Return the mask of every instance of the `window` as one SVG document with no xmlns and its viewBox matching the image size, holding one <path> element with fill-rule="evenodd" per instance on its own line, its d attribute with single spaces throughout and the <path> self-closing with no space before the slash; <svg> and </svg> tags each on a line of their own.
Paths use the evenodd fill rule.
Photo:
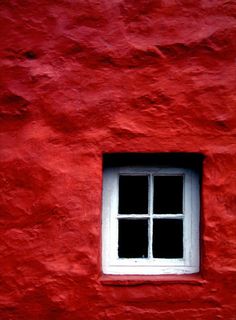
<svg viewBox="0 0 236 320">
<path fill-rule="evenodd" d="M 103 249 L 102 265 L 104 274 L 176 274 L 195 273 L 199 271 L 199 176 L 195 168 L 166 166 L 161 165 L 154 166 L 150 165 L 142 166 L 136 165 L 108 166 L 104 168 L 103 192 Z"/>
</svg>

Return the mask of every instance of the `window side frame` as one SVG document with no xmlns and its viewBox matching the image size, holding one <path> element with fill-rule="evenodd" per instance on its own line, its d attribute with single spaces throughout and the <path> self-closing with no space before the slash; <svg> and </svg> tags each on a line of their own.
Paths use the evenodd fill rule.
<svg viewBox="0 0 236 320">
<path fill-rule="evenodd" d="M 199 188 L 199 175 L 192 169 L 168 167 L 138 166 L 114 167 L 104 168 L 103 179 L 103 198 L 102 221 L 102 270 L 104 274 L 123 275 L 150 275 L 173 274 L 187 274 L 199 272 L 199 224 L 200 210 L 199 205 L 200 201 Z M 134 259 L 118 258 L 117 254 L 118 250 L 118 220 L 117 216 L 118 210 L 119 175 L 129 175 L 180 175 L 184 175 L 183 206 L 183 251 L 184 259 L 164 259 L 160 258 L 146 259 L 141 258 Z"/>
</svg>

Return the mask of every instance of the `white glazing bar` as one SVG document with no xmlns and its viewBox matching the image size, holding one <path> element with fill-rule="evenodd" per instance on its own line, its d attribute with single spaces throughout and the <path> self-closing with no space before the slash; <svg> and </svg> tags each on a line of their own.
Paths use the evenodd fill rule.
<svg viewBox="0 0 236 320">
<path fill-rule="evenodd" d="M 164 219 L 183 219 L 184 217 L 184 215 L 180 213 L 181 214 L 153 214 L 152 216 L 153 218 Z"/>
<path fill-rule="evenodd" d="M 149 217 L 149 215 L 147 214 L 120 214 L 116 217 L 119 219 L 136 219 L 134 220 L 141 219 L 146 219 L 144 218 L 148 219 Z"/>
<path fill-rule="evenodd" d="M 149 175 L 148 194 L 148 213 L 150 217 L 149 219 L 148 238 L 148 255 L 149 259 L 152 259 L 153 257 L 153 219 L 152 217 L 153 213 L 153 175 Z"/>
</svg>

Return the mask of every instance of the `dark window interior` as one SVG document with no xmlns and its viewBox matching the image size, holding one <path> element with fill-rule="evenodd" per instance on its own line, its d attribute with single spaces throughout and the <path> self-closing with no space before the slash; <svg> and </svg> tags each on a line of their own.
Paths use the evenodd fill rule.
<svg viewBox="0 0 236 320">
<path fill-rule="evenodd" d="M 119 179 L 119 211 L 118 209 L 119 214 L 146 214 L 148 211 L 148 176 L 120 176 Z"/>
<path fill-rule="evenodd" d="M 169 214 L 167 213 L 173 214 L 182 213 L 183 208 L 183 176 L 154 176 L 154 213 L 159 214 Z"/>
<path fill-rule="evenodd" d="M 183 221 L 178 219 L 154 219 L 153 224 L 153 254 L 154 258 L 183 258 Z"/>
<path fill-rule="evenodd" d="M 129 220 L 123 219 L 119 221 L 119 244 L 118 254 L 119 258 L 147 258 L 148 252 L 148 220 Z"/>
</svg>

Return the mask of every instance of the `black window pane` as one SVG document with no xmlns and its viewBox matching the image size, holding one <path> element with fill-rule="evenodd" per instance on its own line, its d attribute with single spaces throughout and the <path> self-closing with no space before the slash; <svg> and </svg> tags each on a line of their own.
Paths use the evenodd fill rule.
<svg viewBox="0 0 236 320">
<path fill-rule="evenodd" d="M 154 176 L 154 213 L 157 214 L 168 213 L 173 214 L 182 213 L 183 209 L 183 176 Z"/>
<path fill-rule="evenodd" d="M 147 258 L 148 248 L 148 220 L 125 220 L 121 219 L 123 220 L 119 220 L 119 229 L 118 254 L 119 258 Z"/>
<path fill-rule="evenodd" d="M 176 219 L 154 219 L 153 224 L 153 256 L 156 258 L 183 258 L 183 221 Z"/>
<path fill-rule="evenodd" d="M 119 214 L 144 214 L 148 213 L 148 176 L 119 176 Z"/>
</svg>

